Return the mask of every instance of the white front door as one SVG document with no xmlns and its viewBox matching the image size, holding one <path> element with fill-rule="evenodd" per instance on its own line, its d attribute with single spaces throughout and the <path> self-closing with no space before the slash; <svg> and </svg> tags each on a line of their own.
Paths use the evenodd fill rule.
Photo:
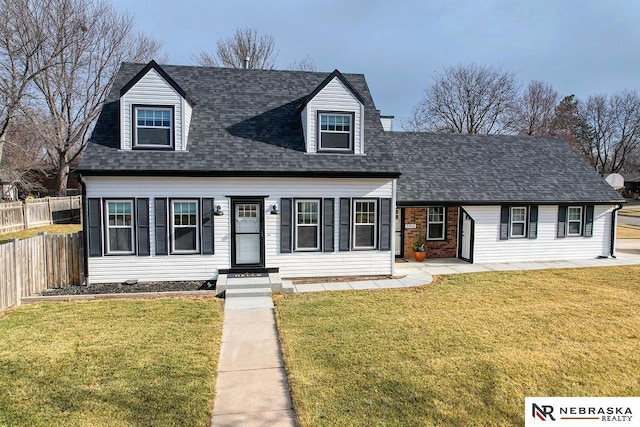
<svg viewBox="0 0 640 427">
<path fill-rule="evenodd" d="M 460 213 L 462 217 L 461 237 L 460 258 L 467 261 L 472 262 L 472 252 L 473 230 L 473 220 L 467 213 L 467 212 L 461 209 Z"/>
<path fill-rule="evenodd" d="M 263 202 L 250 200 L 233 200 L 233 210 L 234 214 L 232 231 L 233 237 L 232 267 L 260 267 L 264 266 L 263 251 L 264 244 L 263 239 Z"/>
<path fill-rule="evenodd" d="M 398 207 L 395 211 L 395 257 L 403 257 L 403 234 L 402 213 L 402 209 Z"/>
</svg>

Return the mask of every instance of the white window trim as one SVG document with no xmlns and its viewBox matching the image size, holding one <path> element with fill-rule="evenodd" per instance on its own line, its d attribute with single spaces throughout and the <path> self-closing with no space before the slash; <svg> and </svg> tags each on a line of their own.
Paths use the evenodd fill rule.
<svg viewBox="0 0 640 427">
<path fill-rule="evenodd" d="M 569 206 L 567 209 L 567 223 L 566 227 L 567 232 L 566 235 L 570 237 L 579 237 L 583 235 L 583 228 L 584 210 L 582 206 Z M 579 209 L 580 215 L 580 220 L 570 220 L 570 213 L 571 209 Z M 570 233 L 570 224 L 579 222 L 579 233 Z"/>
<path fill-rule="evenodd" d="M 352 206 L 352 234 L 353 250 L 368 250 L 377 249 L 378 223 L 378 204 L 377 200 L 371 199 L 354 199 Z M 372 246 L 356 246 L 356 230 L 358 225 L 371 225 L 371 223 L 357 223 L 356 220 L 357 213 L 356 210 L 357 203 L 373 203 L 374 207 L 374 231 L 373 229 L 374 245 Z"/>
<path fill-rule="evenodd" d="M 167 148 L 174 148 L 174 108 L 166 106 L 133 105 L 133 133 L 132 137 L 133 141 L 133 147 L 150 148 L 162 149 Z M 138 144 L 138 128 L 147 129 L 168 129 L 163 126 L 138 126 L 138 110 L 153 110 L 168 111 L 170 112 L 169 139 L 169 145 L 147 144 Z"/>
<path fill-rule="evenodd" d="M 171 254 L 196 254 L 200 253 L 200 210 L 199 201 L 196 199 L 171 199 L 170 202 L 170 244 Z M 196 228 L 196 242 L 194 250 L 179 250 L 175 249 L 175 228 L 176 230 L 175 222 L 174 209 L 175 203 L 195 203 L 196 207 L 196 211 L 195 215 L 196 219 L 196 226 L 179 226 L 176 228 Z"/>
<path fill-rule="evenodd" d="M 440 206 L 431 206 L 427 207 L 426 218 L 426 241 L 444 241 L 446 236 L 446 231 L 445 227 L 446 221 L 446 213 L 447 215 L 446 207 Z M 442 237 L 436 238 L 431 238 L 429 235 L 429 224 L 442 224 Z M 442 217 L 442 221 L 430 221 L 429 216 L 429 209 L 441 209 L 443 214 Z"/>
<path fill-rule="evenodd" d="M 321 204 L 319 199 L 295 199 L 294 202 L 295 206 L 294 211 L 294 222 L 295 236 L 294 249 L 295 251 L 306 252 L 320 251 L 321 235 L 320 231 L 321 227 Z M 315 225 L 312 224 L 298 224 L 298 203 L 303 203 L 308 202 L 316 203 L 317 207 L 317 223 L 315 224 L 317 230 L 316 234 L 317 238 L 317 246 L 314 248 L 300 248 L 298 242 L 298 227 L 310 227 Z"/>
<path fill-rule="evenodd" d="M 527 238 L 527 229 L 528 209 L 527 207 L 517 206 L 515 207 L 510 207 L 509 230 L 509 238 Z M 513 218 L 513 212 L 515 209 L 520 210 L 524 210 L 524 220 L 514 221 Z M 523 224 L 523 234 L 513 234 L 513 224 Z"/>
<path fill-rule="evenodd" d="M 355 115 L 351 112 L 327 112 L 319 111 L 317 115 L 318 138 L 317 145 L 317 152 L 354 152 L 354 129 Z M 322 130 L 322 116 L 332 116 L 349 117 L 350 127 L 349 132 L 339 131 Z M 349 137 L 349 148 L 322 148 L 322 133 L 332 133 L 343 134 L 348 133 Z"/>
<path fill-rule="evenodd" d="M 111 255 L 131 255 L 135 254 L 135 209 L 133 201 L 129 199 L 125 200 L 121 199 L 108 199 L 104 201 L 105 228 L 104 233 L 106 254 Z M 109 213 L 108 208 L 110 203 L 128 203 L 131 207 L 131 224 L 128 226 L 109 226 Z M 110 245 L 110 229 L 120 228 L 129 228 L 131 231 L 131 251 L 121 251 L 111 250 Z"/>
</svg>

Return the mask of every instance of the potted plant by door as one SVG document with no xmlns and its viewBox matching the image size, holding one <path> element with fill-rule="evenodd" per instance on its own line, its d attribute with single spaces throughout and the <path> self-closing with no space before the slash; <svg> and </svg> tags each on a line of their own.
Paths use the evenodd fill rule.
<svg viewBox="0 0 640 427">
<path fill-rule="evenodd" d="M 412 249 L 414 254 L 414 259 L 418 262 L 422 262 L 426 259 L 425 239 L 422 234 L 415 239 L 412 245 Z"/>
</svg>

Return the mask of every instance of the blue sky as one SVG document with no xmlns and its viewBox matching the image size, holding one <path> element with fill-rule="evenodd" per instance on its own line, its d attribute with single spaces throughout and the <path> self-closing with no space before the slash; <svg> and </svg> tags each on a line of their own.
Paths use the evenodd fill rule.
<svg viewBox="0 0 640 427">
<path fill-rule="evenodd" d="M 562 96 L 574 94 L 580 98 L 595 94 L 609 94 L 624 89 L 640 90 L 640 2 L 633 0 L 531 0 L 517 1 L 407 0 L 383 1 L 375 0 L 271 1 L 225 0 L 156 0 L 152 1 L 114 0 L 115 8 L 134 13 L 138 29 L 162 41 L 171 64 L 192 64 L 191 55 L 202 50 L 214 51 L 217 40 L 231 35 L 238 28 L 256 28 L 260 34 L 271 34 L 276 41 L 277 68 L 287 68 L 291 63 L 308 55 L 314 60 L 319 71 L 339 71 L 365 74 L 376 105 L 382 113 L 396 116 L 396 128 L 422 96 L 424 90 L 446 66 L 470 63 L 495 66 L 514 73 L 524 85 L 532 79 L 550 83 Z"/>
</svg>

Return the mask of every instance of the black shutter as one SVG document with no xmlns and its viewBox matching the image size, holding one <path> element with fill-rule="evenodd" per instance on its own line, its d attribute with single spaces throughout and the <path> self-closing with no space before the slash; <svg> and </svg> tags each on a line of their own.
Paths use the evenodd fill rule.
<svg viewBox="0 0 640 427">
<path fill-rule="evenodd" d="M 380 222 L 379 245 L 379 249 L 382 251 L 387 251 L 391 249 L 391 240 L 392 200 L 388 198 L 383 198 L 379 200 L 380 212 Z"/>
<path fill-rule="evenodd" d="M 102 238 L 101 227 L 102 223 L 101 216 L 102 211 L 101 206 L 101 200 L 98 198 L 90 198 L 87 200 L 88 232 L 88 244 L 89 248 L 88 252 L 90 257 L 98 257 L 102 256 Z"/>
<path fill-rule="evenodd" d="M 163 198 L 155 198 L 155 237 L 156 255 L 168 255 L 167 225 L 167 199 Z"/>
<path fill-rule="evenodd" d="M 594 205 L 588 205 L 584 207 L 585 213 L 584 237 L 592 237 L 593 235 L 594 208 Z"/>
<path fill-rule="evenodd" d="M 558 208 L 558 213 L 557 236 L 559 238 L 565 238 L 567 229 L 567 213 L 568 207 L 565 205 L 559 205 Z"/>
<path fill-rule="evenodd" d="M 323 200 L 323 252 L 333 252 L 334 250 L 335 211 L 335 202 L 333 198 L 327 198 Z"/>
<path fill-rule="evenodd" d="M 350 247 L 350 210 L 351 198 L 340 198 L 339 227 L 339 251 L 349 251 Z"/>
<path fill-rule="evenodd" d="M 280 253 L 292 253 L 292 198 L 281 198 L 281 238 Z"/>
<path fill-rule="evenodd" d="M 136 201 L 136 227 L 137 249 L 137 256 L 150 256 L 149 220 L 149 198 L 138 198 Z"/>
<path fill-rule="evenodd" d="M 509 234 L 509 222 L 510 210 L 509 206 L 501 206 L 500 232 L 500 240 L 508 240 Z"/>
<path fill-rule="evenodd" d="M 214 209 L 214 198 L 202 198 L 201 235 L 201 254 L 208 255 L 214 254 L 214 217 L 213 213 Z"/>
<path fill-rule="evenodd" d="M 529 212 L 528 235 L 528 239 L 537 239 L 537 233 L 538 211 L 538 206 L 529 206 Z"/>
</svg>

